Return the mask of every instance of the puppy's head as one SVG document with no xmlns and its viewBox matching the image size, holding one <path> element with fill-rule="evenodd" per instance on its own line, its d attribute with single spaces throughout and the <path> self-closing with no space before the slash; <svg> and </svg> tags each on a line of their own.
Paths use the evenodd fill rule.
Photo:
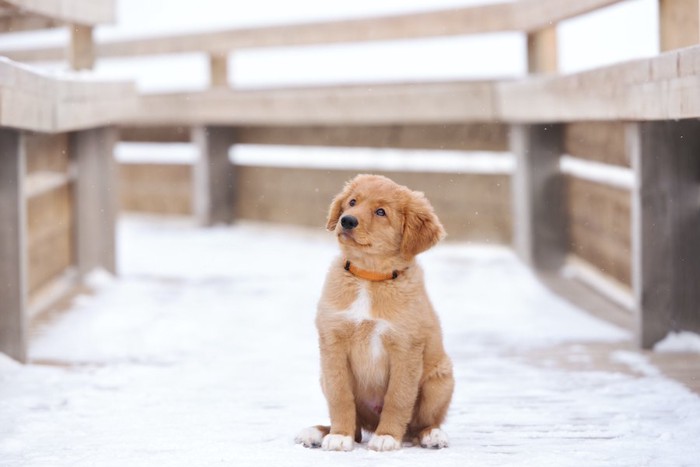
<svg viewBox="0 0 700 467">
<path fill-rule="evenodd" d="M 432 207 L 423 193 L 412 191 L 382 176 L 372 175 L 358 175 L 346 184 L 343 190 L 332 200 L 327 221 L 327 229 L 336 233 L 342 249 L 346 252 L 388 257 L 397 256 L 407 260 L 430 248 L 445 236 L 445 232 Z"/>
</svg>

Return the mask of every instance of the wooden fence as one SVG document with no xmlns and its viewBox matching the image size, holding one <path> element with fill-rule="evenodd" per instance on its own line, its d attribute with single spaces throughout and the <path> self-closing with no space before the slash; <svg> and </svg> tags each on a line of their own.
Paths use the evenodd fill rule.
<svg viewBox="0 0 700 467">
<path fill-rule="evenodd" d="M 123 167 L 121 176 L 144 189 L 143 172 L 160 170 L 183 181 L 176 196 L 185 197 L 183 186 L 192 181 L 190 207 L 203 224 L 229 221 L 235 216 L 261 218 L 260 209 L 245 211 L 255 201 L 268 218 L 308 223 L 313 219 L 284 211 L 279 185 L 298 190 L 297 196 L 307 196 L 319 215 L 330 193 L 350 173 L 233 166 L 227 157 L 232 144 L 279 144 L 309 146 L 350 146 L 509 151 L 514 154 L 517 167 L 492 202 L 463 186 L 485 186 L 466 175 L 454 183 L 461 187 L 430 196 L 465 221 L 473 203 L 481 203 L 492 215 L 492 238 L 513 244 L 521 259 L 540 271 L 558 271 L 571 258 L 592 264 L 605 276 L 631 290 L 639 344 L 648 348 L 672 330 L 700 330 L 700 292 L 693 282 L 700 276 L 700 256 L 695 238 L 700 226 L 698 207 L 700 116 L 700 27 L 698 23 L 699 0 L 660 0 L 661 55 L 564 76 L 556 74 L 556 23 L 624 0 L 522 0 L 517 2 L 390 17 L 215 32 L 100 43 L 93 48 L 96 58 L 200 52 L 210 56 L 212 88 L 203 92 L 141 95 L 139 110 L 122 120 L 122 140 L 191 141 L 198 146 L 201 156 L 190 168 Z M 516 30 L 527 35 L 529 78 L 509 81 L 394 83 L 242 91 L 227 87 L 228 53 L 244 48 L 360 42 L 496 32 Z M 5 52 L 11 58 L 28 61 L 66 58 L 66 48 L 55 47 Z M 304 188 L 280 182 L 291 177 L 300 181 L 312 176 L 320 194 L 300 193 Z M 587 174 L 575 167 L 587 167 L 622 174 L 623 183 Z M 393 174 L 399 180 L 429 191 L 433 188 L 427 175 L 412 179 L 406 174 Z M 578 163 L 564 170 L 566 160 Z M 512 216 L 500 216 L 505 209 L 512 210 Z"/>
</svg>

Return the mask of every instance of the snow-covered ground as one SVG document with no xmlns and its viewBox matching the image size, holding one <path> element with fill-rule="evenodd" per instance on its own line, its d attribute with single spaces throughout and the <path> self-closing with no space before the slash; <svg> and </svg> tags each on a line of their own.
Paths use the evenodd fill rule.
<svg viewBox="0 0 700 467">
<path fill-rule="evenodd" d="M 327 422 L 326 408 L 318 383 L 318 356 L 313 318 L 325 271 L 336 250 L 332 236 L 322 231 L 252 224 L 198 230 L 187 222 L 127 218 L 119 226 L 119 279 L 98 273 L 90 278 L 97 292 L 76 299 L 71 309 L 44 326 L 31 342 L 33 364 L 22 366 L 0 358 L 0 466 L 71 466 L 348 465 L 535 466 L 696 466 L 700 455 L 700 397 L 660 375 L 642 355 L 627 351 L 614 352 L 609 359 L 629 371 L 564 369 L 548 360 L 523 357 L 554 347 L 571 362 L 587 359 L 582 345 L 611 345 L 631 339 L 628 332 L 593 318 L 547 292 L 507 249 L 446 243 L 422 255 L 428 289 L 442 320 L 447 348 L 454 361 L 457 387 L 446 427 L 453 446 L 440 452 L 407 447 L 396 453 L 374 453 L 361 446 L 351 453 L 332 453 L 306 449 L 293 443 L 296 432 L 305 426 Z"/>
</svg>

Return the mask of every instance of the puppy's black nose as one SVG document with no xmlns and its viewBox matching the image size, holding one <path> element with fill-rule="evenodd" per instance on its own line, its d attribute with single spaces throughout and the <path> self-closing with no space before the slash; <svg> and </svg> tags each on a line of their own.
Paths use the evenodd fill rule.
<svg viewBox="0 0 700 467">
<path fill-rule="evenodd" d="M 341 217 L 341 225 L 344 229 L 349 230 L 351 230 L 358 226 L 358 221 L 356 217 L 348 215 Z"/>
</svg>

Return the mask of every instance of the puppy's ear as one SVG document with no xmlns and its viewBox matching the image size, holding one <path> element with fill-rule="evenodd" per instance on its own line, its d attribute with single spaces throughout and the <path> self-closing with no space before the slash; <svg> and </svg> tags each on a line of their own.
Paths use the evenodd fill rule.
<svg viewBox="0 0 700 467">
<path fill-rule="evenodd" d="M 404 214 L 404 227 L 401 248 L 401 252 L 404 257 L 409 258 L 417 255 L 429 249 L 446 236 L 445 230 L 434 212 L 432 207 L 422 192 L 412 192 L 410 196 L 410 200 L 406 206 Z"/>
<path fill-rule="evenodd" d="M 354 179 L 345 184 L 344 189 L 338 194 L 335 197 L 331 203 L 328 214 L 326 228 L 329 232 L 334 230 L 343 211 L 342 208 L 354 185 Z"/>
</svg>

